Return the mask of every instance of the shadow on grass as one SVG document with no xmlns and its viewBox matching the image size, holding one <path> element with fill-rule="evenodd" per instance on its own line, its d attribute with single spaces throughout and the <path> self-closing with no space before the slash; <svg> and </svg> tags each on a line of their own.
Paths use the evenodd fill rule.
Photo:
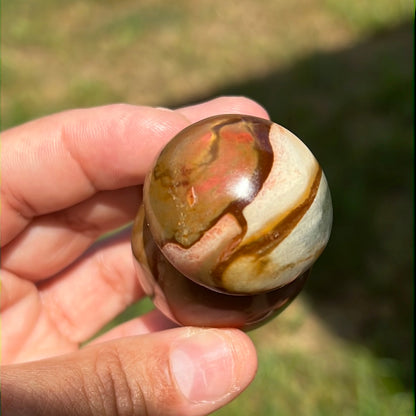
<svg viewBox="0 0 416 416">
<path fill-rule="evenodd" d="M 322 164 L 331 187 L 334 207 L 334 220 L 333 233 L 327 249 L 316 265 L 305 292 L 316 311 L 337 334 L 365 345 L 382 357 L 390 357 L 400 363 L 403 382 L 410 388 L 412 381 L 412 353 L 413 265 L 412 261 L 413 233 L 412 195 L 413 173 L 413 56 L 413 23 L 408 23 L 377 35 L 350 48 L 333 53 L 315 55 L 302 60 L 286 70 L 213 92 L 210 96 L 225 95 L 246 95 L 256 100 L 266 107 L 272 119 L 292 131 L 305 141 Z M 210 97 L 201 96 L 192 101 L 204 100 Z M 190 104 L 181 102 L 171 106 Z"/>
</svg>

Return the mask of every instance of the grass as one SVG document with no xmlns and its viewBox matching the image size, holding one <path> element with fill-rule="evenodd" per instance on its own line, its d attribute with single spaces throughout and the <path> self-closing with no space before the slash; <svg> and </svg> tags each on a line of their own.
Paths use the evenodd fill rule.
<svg viewBox="0 0 416 416">
<path fill-rule="evenodd" d="M 243 397 L 217 413 L 223 415 L 255 414 L 268 415 L 276 414 L 283 415 L 333 415 L 338 413 L 342 415 L 389 415 L 393 414 L 410 415 L 412 411 L 411 395 L 404 392 L 403 385 L 398 381 L 396 363 L 386 359 L 377 358 L 367 349 L 360 345 L 342 342 L 331 334 L 314 315 L 307 302 L 303 298 L 291 306 L 290 313 L 274 321 L 271 328 L 265 328 L 251 334 L 260 352 L 260 363 L 257 379 Z M 273 336 L 268 335 L 269 331 L 273 331 Z"/>
<path fill-rule="evenodd" d="M 303 294 L 280 316 L 269 324 L 250 333 L 259 351 L 259 372 L 255 381 L 241 396 L 216 415 L 303 415 L 409 415 L 414 413 L 413 392 L 413 261 L 412 257 L 413 235 L 413 75 L 412 66 L 414 5 L 411 1 L 305 0 L 294 2 L 266 0 L 259 2 L 245 0 L 224 2 L 219 0 L 193 2 L 188 0 L 169 2 L 160 0 L 84 1 L 61 2 L 50 0 L 35 3 L 21 0 L 2 3 L 2 90 L 1 103 L 2 129 L 42 115 L 68 108 L 89 106 L 121 101 L 137 104 L 170 106 L 181 105 L 223 94 L 240 94 L 249 96 L 264 104 L 273 119 L 303 138 L 322 163 L 331 187 L 334 205 L 334 227 L 329 246 L 319 261 Z M 151 308 L 149 300 L 131 307 L 109 325 L 123 321 Z"/>
</svg>

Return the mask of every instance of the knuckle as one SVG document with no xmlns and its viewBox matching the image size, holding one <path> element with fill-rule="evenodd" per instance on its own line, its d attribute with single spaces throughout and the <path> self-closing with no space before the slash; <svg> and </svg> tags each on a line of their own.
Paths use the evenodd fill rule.
<svg viewBox="0 0 416 416">
<path fill-rule="evenodd" d="M 94 386 L 91 390 L 89 400 L 95 409 L 100 410 L 96 414 L 122 416 L 126 415 L 147 414 L 145 411 L 145 405 L 140 388 L 133 391 L 125 368 L 125 365 L 120 357 L 120 353 L 115 348 L 102 348 L 95 357 L 93 372 L 94 370 L 95 380 Z"/>
</svg>

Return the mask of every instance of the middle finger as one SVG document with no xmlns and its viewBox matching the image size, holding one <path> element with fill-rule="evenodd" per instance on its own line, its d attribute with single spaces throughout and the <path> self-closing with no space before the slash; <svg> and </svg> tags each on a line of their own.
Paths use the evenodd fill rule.
<svg viewBox="0 0 416 416">
<path fill-rule="evenodd" d="M 30 225 L 17 237 L 10 243 L 2 248 L 2 266 L 8 270 L 23 278 L 36 282 L 46 279 L 54 275 L 74 261 L 103 234 L 122 226 L 133 220 L 141 201 L 141 192 L 140 187 L 130 187 L 111 191 L 101 191 L 89 199 L 67 209 L 35 218 Z"/>
</svg>

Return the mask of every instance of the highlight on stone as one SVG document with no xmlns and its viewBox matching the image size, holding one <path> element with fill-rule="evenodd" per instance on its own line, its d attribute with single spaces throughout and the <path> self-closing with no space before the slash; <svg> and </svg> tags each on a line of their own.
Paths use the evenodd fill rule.
<svg viewBox="0 0 416 416">
<path fill-rule="evenodd" d="M 279 313 L 302 289 L 312 266 L 324 249 L 329 239 L 332 222 L 332 205 L 327 181 L 319 164 L 305 144 L 285 128 L 268 120 L 246 115 L 219 115 L 200 121 L 184 129 L 165 146 L 146 178 L 143 193 L 143 204 L 136 218 L 132 238 L 133 252 L 143 286 L 156 305 L 166 316 L 182 325 L 253 328 Z"/>
</svg>

